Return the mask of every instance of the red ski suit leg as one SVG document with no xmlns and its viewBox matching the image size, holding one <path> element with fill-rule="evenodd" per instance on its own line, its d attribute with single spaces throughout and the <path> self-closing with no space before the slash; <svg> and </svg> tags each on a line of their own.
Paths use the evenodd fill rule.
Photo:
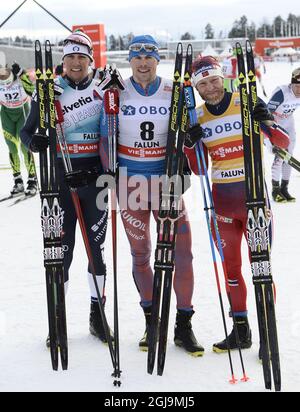
<svg viewBox="0 0 300 412">
<path fill-rule="evenodd" d="M 150 228 L 150 220 L 152 214 L 157 223 L 158 217 L 158 210 L 152 210 L 151 202 L 146 202 L 139 201 L 141 207 L 137 210 L 133 210 L 128 205 L 126 209 L 121 209 L 121 215 L 123 223 L 130 245 L 133 265 L 132 270 L 135 282 L 141 298 L 141 303 L 146 302 L 151 302 L 153 289 L 153 271 L 151 265 L 152 246 Z M 192 307 L 192 298 L 194 286 L 193 260 L 192 249 L 191 230 L 184 204 L 178 223 L 178 233 L 176 245 L 174 288 L 177 299 L 177 308 L 183 309 Z"/>
<path fill-rule="evenodd" d="M 217 217 L 217 221 L 221 239 L 228 278 L 232 300 L 232 309 L 234 313 L 242 313 L 247 312 L 247 288 L 242 273 L 242 259 L 241 252 L 242 240 L 246 233 L 247 216 L 245 204 L 244 189 L 243 191 L 244 182 L 242 185 L 238 184 L 232 185 L 213 185 L 213 194 Z M 216 237 L 214 229 L 213 231 L 215 243 Z"/>
</svg>

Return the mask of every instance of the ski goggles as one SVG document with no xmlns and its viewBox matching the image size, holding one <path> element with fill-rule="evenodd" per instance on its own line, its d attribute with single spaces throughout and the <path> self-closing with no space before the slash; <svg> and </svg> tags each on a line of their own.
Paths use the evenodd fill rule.
<svg viewBox="0 0 300 412">
<path fill-rule="evenodd" d="M 159 49 L 156 45 L 148 43 L 135 43 L 129 46 L 129 51 L 134 52 L 139 52 L 144 51 L 148 53 L 154 52 L 158 52 L 159 50 Z"/>
</svg>

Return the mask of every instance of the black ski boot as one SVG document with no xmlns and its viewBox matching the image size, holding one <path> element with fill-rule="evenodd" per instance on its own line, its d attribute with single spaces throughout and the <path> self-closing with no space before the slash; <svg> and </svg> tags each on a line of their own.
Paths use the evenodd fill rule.
<svg viewBox="0 0 300 412">
<path fill-rule="evenodd" d="M 281 191 L 282 195 L 286 198 L 287 202 L 296 202 L 296 198 L 290 195 L 290 194 L 288 190 L 289 181 L 287 180 L 282 180 L 281 185 Z"/>
<path fill-rule="evenodd" d="M 241 347 L 241 349 L 247 349 L 251 348 L 252 344 L 252 335 L 250 327 L 248 321 L 247 317 L 236 316 L 235 319 L 238 333 Z M 227 342 L 225 338 L 224 340 L 220 342 L 213 345 L 213 351 L 216 353 L 225 353 L 228 351 Z M 238 349 L 238 346 L 234 329 L 233 329 L 228 338 L 229 347 L 231 350 Z"/>
<path fill-rule="evenodd" d="M 287 201 L 286 197 L 284 195 L 281 190 L 281 188 L 279 182 L 280 181 L 276 181 L 272 180 L 272 197 L 275 202 L 280 203 L 286 203 Z"/>
<path fill-rule="evenodd" d="M 191 311 L 178 310 L 177 312 L 175 328 L 174 335 L 174 341 L 175 345 L 180 347 L 187 351 L 190 354 L 195 357 L 200 357 L 204 355 L 204 349 L 197 341 L 192 329 L 191 319 L 195 312 Z"/>
<path fill-rule="evenodd" d="M 151 314 L 152 306 L 147 306 L 149 307 L 143 307 L 144 315 L 145 315 L 146 327 L 145 332 L 143 337 L 139 342 L 139 347 L 141 351 L 146 352 L 148 351 L 149 342 L 148 337 L 150 326 L 151 318 Z"/>
<path fill-rule="evenodd" d="M 25 195 L 28 196 L 35 196 L 37 192 L 37 180 L 35 176 L 30 176 L 28 177 L 27 186 L 25 191 Z"/>
<path fill-rule="evenodd" d="M 107 344 L 107 340 L 101 316 L 98 302 L 92 302 L 91 305 L 90 314 L 89 329 L 91 334 L 96 337 L 104 343 Z M 113 341 L 114 339 L 113 332 L 112 332 L 110 328 L 109 327 L 109 332 L 112 339 Z"/>
<path fill-rule="evenodd" d="M 11 191 L 11 195 L 14 196 L 20 195 L 20 194 L 24 193 L 24 186 L 22 178 L 20 174 L 16 174 L 15 176 L 14 174 L 14 185 Z"/>
</svg>

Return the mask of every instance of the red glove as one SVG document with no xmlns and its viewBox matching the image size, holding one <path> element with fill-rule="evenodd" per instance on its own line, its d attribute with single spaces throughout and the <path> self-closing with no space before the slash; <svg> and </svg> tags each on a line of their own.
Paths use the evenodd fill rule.
<svg viewBox="0 0 300 412">
<path fill-rule="evenodd" d="M 288 132 L 283 128 L 277 124 L 274 123 L 274 125 L 270 127 L 269 126 L 270 135 L 268 136 L 272 144 L 280 148 L 287 149 L 290 143 L 290 140 Z"/>
<path fill-rule="evenodd" d="M 196 176 L 197 175 L 204 175 L 204 169 L 202 165 L 202 160 L 201 163 L 201 170 L 199 174 L 199 171 L 197 159 L 196 150 L 198 149 L 194 148 L 191 149 L 187 147 L 184 147 L 184 152 L 187 157 L 190 168 Z M 208 169 L 208 152 L 206 147 L 204 145 L 204 153 L 207 167 Z"/>
</svg>

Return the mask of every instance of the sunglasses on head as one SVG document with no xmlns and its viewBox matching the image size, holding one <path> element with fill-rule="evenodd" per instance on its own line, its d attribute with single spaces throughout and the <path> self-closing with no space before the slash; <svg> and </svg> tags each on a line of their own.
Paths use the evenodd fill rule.
<svg viewBox="0 0 300 412">
<path fill-rule="evenodd" d="M 129 46 L 129 51 L 138 52 L 142 51 L 143 50 L 147 52 L 158 52 L 158 50 L 159 50 L 157 46 L 153 44 L 137 43 L 136 43 Z"/>
</svg>

